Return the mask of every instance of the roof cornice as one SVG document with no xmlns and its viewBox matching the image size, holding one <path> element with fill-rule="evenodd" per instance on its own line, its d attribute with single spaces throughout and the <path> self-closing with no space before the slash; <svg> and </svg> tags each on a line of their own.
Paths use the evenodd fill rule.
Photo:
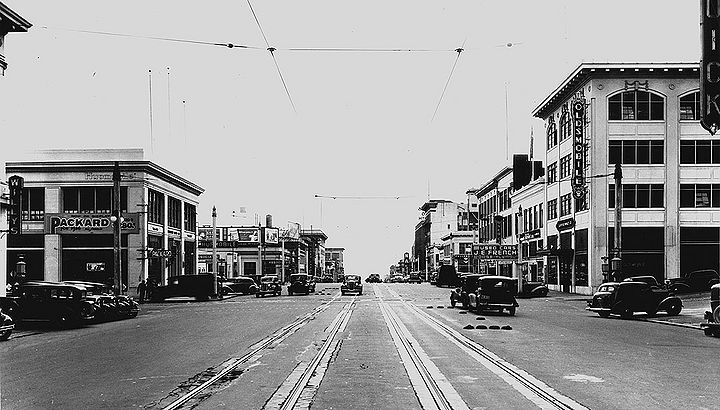
<svg viewBox="0 0 720 410">
<path fill-rule="evenodd" d="M 7 6 L 0 1 L 0 17 L 3 17 L 0 20 L 7 20 L 9 24 L 8 31 L 11 32 L 26 32 L 33 25 Z"/>
</svg>

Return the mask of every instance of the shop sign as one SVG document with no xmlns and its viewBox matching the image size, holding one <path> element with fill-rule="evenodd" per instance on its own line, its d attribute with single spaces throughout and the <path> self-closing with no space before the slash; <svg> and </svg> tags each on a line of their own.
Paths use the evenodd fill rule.
<svg viewBox="0 0 720 410">
<path fill-rule="evenodd" d="M 717 0 L 702 0 L 701 14 L 701 41 L 702 55 L 700 73 L 701 114 L 700 125 L 713 136 L 720 127 L 720 47 L 717 43 L 720 31 L 720 5 Z"/>
<path fill-rule="evenodd" d="M 180 230 L 172 228 L 168 228 L 168 236 L 170 237 L 177 238 L 181 238 L 181 235 Z"/>
<path fill-rule="evenodd" d="M 162 258 L 166 258 L 173 257 L 175 252 L 171 249 L 156 249 L 152 248 L 148 250 L 148 257 Z"/>
<path fill-rule="evenodd" d="M 259 228 L 237 228 L 238 241 L 246 243 L 256 243 L 256 244 L 260 242 L 259 237 L 260 239 Z"/>
<path fill-rule="evenodd" d="M 112 181 L 112 172 L 85 172 L 85 181 Z M 138 179 L 138 174 L 135 172 L 121 172 L 121 180 L 134 180 Z"/>
<path fill-rule="evenodd" d="M 241 244 L 237 241 L 216 241 L 216 248 L 239 248 Z M 198 248 L 213 248 L 213 240 L 200 240 L 198 244 Z"/>
<path fill-rule="evenodd" d="M 212 254 L 199 254 L 198 256 L 199 260 L 203 261 L 212 260 Z"/>
<path fill-rule="evenodd" d="M 266 228 L 268 227 L 264 228 L 264 243 L 269 244 L 278 244 L 279 242 L 279 229 L 277 228 Z"/>
<path fill-rule="evenodd" d="M 58 214 L 45 214 L 45 233 L 52 234 L 113 234 L 113 223 L 111 219 L 111 215 L 105 214 L 75 214 L 62 213 Z M 139 233 L 139 213 L 122 213 L 121 234 L 135 234 Z"/>
<path fill-rule="evenodd" d="M 585 182 L 584 168 L 585 160 L 585 141 L 584 130 L 585 108 L 585 99 L 581 97 L 572 101 L 573 127 L 574 132 L 573 137 L 573 168 L 572 185 L 573 195 L 577 200 L 583 197 L 586 189 Z"/>
<path fill-rule="evenodd" d="M 568 218 L 570 219 L 559 220 L 556 224 L 556 229 L 559 231 L 570 229 L 574 227 L 576 222 L 574 218 Z"/>
<path fill-rule="evenodd" d="M 89 272 L 104 272 L 106 264 L 103 262 L 89 262 L 87 263 L 86 264 L 86 271 Z"/>
<path fill-rule="evenodd" d="M 517 245 L 478 245 L 478 256 L 480 259 L 499 260 L 513 260 L 517 259 Z"/>
<path fill-rule="evenodd" d="M 521 233 L 519 238 L 522 242 L 523 241 L 540 238 L 542 232 L 538 229 L 535 230 L 529 231 Z"/>
</svg>

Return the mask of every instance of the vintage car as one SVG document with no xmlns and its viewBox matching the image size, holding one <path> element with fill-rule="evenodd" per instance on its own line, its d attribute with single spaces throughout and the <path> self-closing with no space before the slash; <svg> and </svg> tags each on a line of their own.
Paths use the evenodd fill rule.
<svg viewBox="0 0 720 410">
<path fill-rule="evenodd" d="M 297 293 L 308 294 L 315 291 L 315 282 L 305 274 L 291 274 L 290 277 L 290 284 L 288 287 L 288 294 L 292 295 Z"/>
<path fill-rule="evenodd" d="M 516 300 L 517 291 L 518 287 L 516 279 L 503 276 L 481 276 L 478 281 L 478 287 L 475 292 L 468 295 L 468 308 L 475 309 L 478 313 L 488 310 L 496 310 L 501 313 L 506 309 L 511 316 L 515 315 L 516 309 L 519 305 Z"/>
<path fill-rule="evenodd" d="M 62 283 L 42 282 L 28 282 L 18 286 L 16 301 L 18 306 L 14 319 L 19 322 L 42 321 L 51 322 L 62 328 L 78 326 L 94 319 L 95 309 L 93 301 L 87 298 L 87 291 L 84 287 Z"/>
<path fill-rule="evenodd" d="M 244 276 L 239 277 L 234 277 L 225 279 L 221 281 L 221 289 L 225 294 L 230 293 L 241 293 L 245 295 L 249 294 L 253 294 L 257 292 L 258 287 L 254 280 L 250 277 Z"/>
<path fill-rule="evenodd" d="M 716 284 L 711 287 L 710 296 L 710 311 L 705 311 L 705 318 L 707 322 L 701 324 L 701 327 L 704 331 L 705 335 L 709 336 L 720 337 L 720 284 Z"/>
<path fill-rule="evenodd" d="M 422 283 L 422 280 L 419 272 L 411 272 L 408 277 L 407 282 L 408 283 L 414 283 L 418 284 Z"/>
<path fill-rule="evenodd" d="M 4 313 L 0 307 L 0 341 L 5 341 L 9 338 L 14 328 L 14 322 L 12 318 L 8 315 Z"/>
<path fill-rule="evenodd" d="M 671 316 L 678 315 L 682 308 L 682 301 L 668 290 L 654 287 L 645 282 L 609 282 L 601 285 L 588 302 L 587 310 L 595 312 L 600 316 L 605 318 L 613 314 L 619 315 L 626 318 L 631 318 L 634 312 L 645 312 L 649 316 L 653 316 L 659 311 L 664 311 Z"/>
<path fill-rule="evenodd" d="M 152 292 L 150 297 L 153 302 L 160 302 L 166 299 L 176 297 L 193 297 L 197 300 L 207 300 L 211 298 L 222 299 L 222 294 L 217 291 L 215 287 L 215 279 L 212 274 L 194 274 L 192 275 L 183 275 L 168 277 L 168 285 L 155 287 Z"/>
<path fill-rule="evenodd" d="M 549 291 L 547 286 L 542 282 L 530 281 L 522 280 L 522 288 L 520 292 L 517 296 L 526 298 L 533 297 L 546 297 Z"/>
<path fill-rule="evenodd" d="M 482 276 L 478 274 L 467 274 L 461 276 L 459 280 L 459 286 L 451 290 L 450 299 L 451 306 L 455 307 L 458 302 L 466 309 L 469 309 L 469 295 L 475 293 L 479 286 L 479 280 Z"/>
<path fill-rule="evenodd" d="M 439 269 L 435 285 L 439 287 L 453 287 L 457 286 L 459 277 L 455 268 L 453 265 L 442 265 Z"/>
<path fill-rule="evenodd" d="M 282 288 L 280 283 L 278 277 L 274 275 L 268 275 L 260 277 L 260 285 L 256 293 L 256 297 L 260 297 L 266 295 L 280 296 Z"/>
<path fill-rule="evenodd" d="M 678 278 L 672 278 L 666 281 L 667 287 L 674 292 L 678 293 L 685 292 L 700 292 L 707 291 L 715 284 L 720 283 L 720 276 L 717 271 L 710 269 L 703 269 L 690 272 L 682 275 Z"/>
<path fill-rule="evenodd" d="M 634 276 L 623 279 L 623 282 L 643 282 L 647 283 L 652 287 L 659 288 L 663 288 L 664 284 L 659 283 L 655 277 L 650 275 L 642 275 L 640 276 Z"/>
<path fill-rule="evenodd" d="M 61 283 L 66 283 L 85 287 L 88 292 L 88 297 L 95 299 L 96 309 L 96 321 L 130 318 L 136 317 L 139 313 L 139 304 L 132 298 L 126 295 L 114 295 L 111 285 L 96 282 L 76 281 L 65 281 Z"/>
<path fill-rule="evenodd" d="M 380 277 L 380 274 L 375 273 L 371 273 L 366 279 L 365 282 L 370 283 L 381 283 L 382 281 Z"/>
<path fill-rule="evenodd" d="M 363 287 L 360 275 L 345 275 L 344 281 L 341 286 L 341 294 L 345 295 L 349 293 L 357 293 L 358 295 L 362 295 Z"/>
</svg>

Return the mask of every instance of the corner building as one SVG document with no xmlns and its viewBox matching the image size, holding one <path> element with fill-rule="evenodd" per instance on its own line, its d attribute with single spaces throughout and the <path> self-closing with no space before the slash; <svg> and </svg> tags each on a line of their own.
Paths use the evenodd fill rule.
<svg viewBox="0 0 720 410">
<path fill-rule="evenodd" d="M 551 288 L 575 293 L 590 294 L 603 280 L 601 265 L 614 246 L 615 187 L 613 177 L 614 163 L 622 164 L 622 276 L 653 275 L 659 280 L 677 277 L 682 273 L 701 268 L 720 269 L 720 136 L 711 136 L 700 126 L 699 67 L 697 63 L 617 63 L 583 63 L 572 73 L 534 110 L 532 115 L 545 121 L 546 137 L 546 232 L 547 278 Z M 584 145 L 573 148 L 572 100 L 582 97 L 586 105 L 584 124 Z M 573 196 L 571 180 L 577 169 L 573 152 L 583 152 L 582 168 L 586 189 L 584 197 L 577 199 Z"/>
<path fill-rule="evenodd" d="M 112 222 L 111 221 L 114 162 L 118 160 L 121 172 L 121 209 L 123 221 L 121 237 L 122 281 L 130 295 L 134 295 L 140 280 L 152 278 L 159 284 L 165 284 L 170 276 L 197 273 L 197 228 L 196 219 L 198 200 L 203 188 L 145 159 L 141 149 L 89 149 L 85 150 L 58 150 L 36 151 L 29 160 L 7 162 L 6 174 L 22 176 L 25 180 L 21 213 L 22 234 L 8 236 L 7 274 L 11 275 L 19 261 L 26 262 L 26 280 L 83 280 L 112 283 L 114 275 Z"/>
</svg>

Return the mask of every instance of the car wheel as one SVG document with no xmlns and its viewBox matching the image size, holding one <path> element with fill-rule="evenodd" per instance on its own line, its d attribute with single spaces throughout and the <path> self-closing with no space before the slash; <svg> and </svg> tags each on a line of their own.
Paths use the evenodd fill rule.
<svg viewBox="0 0 720 410">
<path fill-rule="evenodd" d="M 655 309 L 650 309 L 646 312 L 648 317 L 655 317 L 657 313 L 657 310 Z"/>
<path fill-rule="evenodd" d="M 633 310 L 629 308 L 624 308 L 621 312 L 621 317 L 628 319 L 633 317 Z"/>
<path fill-rule="evenodd" d="M 667 314 L 670 316 L 674 316 L 678 315 L 681 311 L 682 307 L 681 306 L 678 302 L 673 302 L 667 309 Z"/>
<path fill-rule="evenodd" d="M 608 318 L 610 316 L 610 312 L 606 311 L 601 311 L 603 312 L 598 312 L 599 316 L 602 318 Z"/>
<path fill-rule="evenodd" d="M 720 306 L 717 306 L 713 311 L 713 318 L 716 323 L 720 323 Z"/>
<path fill-rule="evenodd" d="M 56 324 L 58 328 L 65 329 L 71 327 L 72 321 L 73 323 L 72 317 L 69 312 L 60 312 L 56 318 L 55 323 Z"/>
<path fill-rule="evenodd" d="M 450 299 L 450 303 L 452 307 L 455 307 L 457 302 L 452 296 Z"/>
<path fill-rule="evenodd" d="M 256 298 L 260 298 L 261 295 L 259 294 L 261 293 L 257 293 L 255 294 Z"/>
<path fill-rule="evenodd" d="M 548 294 L 548 290 L 547 289 L 543 289 L 545 290 L 541 291 L 540 296 L 543 297 L 547 297 Z"/>
<path fill-rule="evenodd" d="M 293 295 L 293 292 L 289 290 L 288 291 L 288 295 L 291 296 Z"/>
<path fill-rule="evenodd" d="M 514 316 L 516 313 L 516 307 L 510 307 L 509 309 L 508 307 L 508 312 L 510 316 Z"/>
</svg>

